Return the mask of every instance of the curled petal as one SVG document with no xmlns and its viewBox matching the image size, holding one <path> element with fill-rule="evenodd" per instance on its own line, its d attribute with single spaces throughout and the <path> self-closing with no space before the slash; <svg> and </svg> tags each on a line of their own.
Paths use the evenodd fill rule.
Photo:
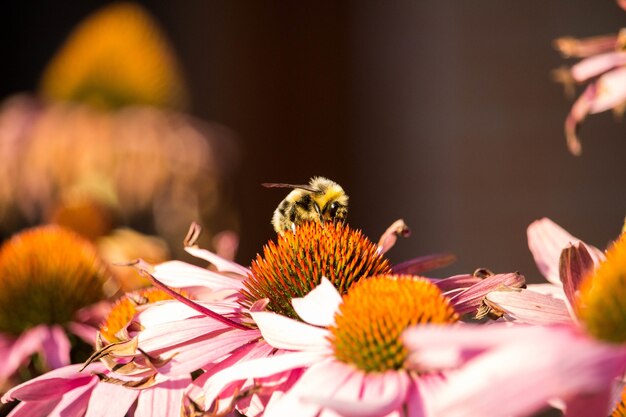
<svg viewBox="0 0 626 417">
<path fill-rule="evenodd" d="M 560 276 L 565 294 L 571 307 L 576 305 L 577 294 L 579 286 L 585 276 L 594 269 L 594 262 L 584 244 L 580 243 L 568 247 L 563 250 L 559 259 L 559 266 Z"/>
<path fill-rule="evenodd" d="M 328 327 L 334 323 L 334 316 L 342 300 L 340 295 L 332 283 L 327 278 L 322 277 L 321 282 L 317 287 L 308 293 L 305 297 L 292 299 L 292 304 L 298 316 L 308 323 L 318 326 Z"/>
<path fill-rule="evenodd" d="M 384 254 L 394 246 L 397 240 L 398 236 L 406 237 L 410 236 L 411 232 L 409 228 L 401 218 L 392 224 L 383 234 L 380 239 L 378 243 L 378 251 L 380 254 Z"/>
<path fill-rule="evenodd" d="M 441 279 L 430 279 L 444 294 L 450 297 L 465 290 L 478 283 L 482 281 L 483 278 L 477 276 L 472 274 L 463 274 Z"/>
<path fill-rule="evenodd" d="M 579 82 L 585 81 L 590 78 L 597 76 L 616 67 L 626 65 L 626 52 L 610 52 L 602 54 L 596 55 L 583 60 L 575 65 L 571 69 L 571 73 L 575 80 Z"/>
<path fill-rule="evenodd" d="M 577 135 L 578 128 L 590 112 L 597 93 L 597 87 L 595 82 L 593 82 L 588 85 L 584 91 L 574 103 L 569 113 L 566 118 L 564 127 L 568 148 L 573 155 L 578 156 L 582 153 L 582 146 Z"/>
<path fill-rule="evenodd" d="M 590 37 L 582 39 L 578 39 L 570 37 L 562 37 L 555 40 L 554 43 L 555 48 L 560 51 L 563 56 L 567 58 L 572 57 L 584 58 L 601 53 L 611 51 L 616 49 L 617 41 L 617 37 L 614 35 L 604 35 L 600 36 Z"/>
<path fill-rule="evenodd" d="M 592 102 L 589 112 L 592 113 L 597 113 L 605 111 L 615 107 L 623 103 L 626 99 L 626 68 L 622 67 L 608 72 L 598 78 L 597 83 L 597 93 Z"/>
<path fill-rule="evenodd" d="M 329 333 L 328 330 L 303 323 L 275 313 L 269 312 L 250 312 L 251 315 L 258 326 L 265 340 L 275 348 L 293 350 L 318 351 L 327 349 L 328 344 L 327 337 Z"/>
</svg>

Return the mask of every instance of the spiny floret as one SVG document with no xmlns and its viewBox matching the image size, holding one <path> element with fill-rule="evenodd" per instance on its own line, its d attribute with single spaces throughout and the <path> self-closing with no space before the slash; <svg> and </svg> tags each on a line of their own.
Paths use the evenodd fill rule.
<svg viewBox="0 0 626 417">
<path fill-rule="evenodd" d="M 379 254 L 376 245 L 364 236 L 361 232 L 341 223 L 331 224 L 327 223 L 307 222 L 298 226 L 294 232 L 288 232 L 278 237 L 276 242 L 271 241 L 264 247 L 263 255 L 258 255 L 251 267 L 251 274 L 244 283 L 245 289 L 241 292 L 247 299 L 246 304 L 250 305 L 258 299 L 269 298 L 268 310 L 297 319 L 298 318 L 291 304 L 291 299 L 304 296 L 319 284 L 322 276 L 328 278 L 342 295 L 355 283 L 365 277 L 392 272 L 388 261 Z"/>
<path fill-rule="evenodd" d="M 104 264 L 99 258 L 92 244 L 75 233 L 57 226 L 44 226 L 23 231 L 4 243 L 0 251 L 0 332 L 18 334 L 31 327 L 41 324 L 63 324 L 72 320 L 77 310 L 104 298 L 103 286 L 110 275 Z"/>
<path fill-rule="evenodd" d="M 621 343 L 626 342 L 626 233 L 622 233 L 621 237 L 608 249 L 605 261 L 586 277 L 580 287 L 580 295 L 577 307 L 577 312 L 580 319 L 589 333 L 598 339 L 614 343 Z"/>
<path fill-rule="evenodd" d="M 366 372 L 381 372 L 402 369 L 407 356 L 407 352 L 401 341 L 401 335 L 407 327 L 419 324 L 430 323 L 443 324 L 457 321 L 458 317 L 448 300 L 435 285 L 423 278 L 405 275 L 400 276 L 380 275 L 360 282 L 348 291 L 335 317 L 335 325 L 330 328 L 330 340 L 334 348 L 335 357 L 342 362 L 349 363 Z"/>
</svg>

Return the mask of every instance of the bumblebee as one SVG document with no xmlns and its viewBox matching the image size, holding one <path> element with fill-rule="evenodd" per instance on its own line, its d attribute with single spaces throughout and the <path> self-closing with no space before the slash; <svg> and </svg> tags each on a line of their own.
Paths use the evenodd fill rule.
<svg viewBox="0 0 626 417">
<path fill-rule="evenodd" d="M 348 210 L 348 197 L 340 185 L 324 177 L 313 177 L 307 185 L 299 185 L 268 183 L 261 184 L 268 188 L 289 188 L 293 189 L 279 205 L 274 212 L 272 219 L 272 224 L 277 233 L 282 235 L 287 230 L 295 231 L 297 225 L 307 221 L 313 221 L 323 223 L 328 221 L 333 222 L 345 222 Z"/>
</svg>

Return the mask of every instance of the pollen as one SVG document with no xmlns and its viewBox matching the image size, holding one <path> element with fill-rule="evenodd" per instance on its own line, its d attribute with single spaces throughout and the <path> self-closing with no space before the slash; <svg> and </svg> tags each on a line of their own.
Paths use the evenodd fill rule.
<svg viewBox="0 0 626 417">
<path fill-rule="evenodd" d="M 599 339 L 613 343 L 626 343 L 626 234 L 623 233 L 619 239 L 607 250 L 606 260 L 584 279 L 581 285 L 579 301 L 576 309 L 580 320 L 591 335 Z"/>
<path fill-rule="evenodd" d="M 329 279 L 341 294 L 345 294 L 351 286 L 362 278 L 392 272 L 388 261 L 378 253 L 376 245 L 364 236 L 361 232 L 341 223 L 328 223 L 306 222 L 299 225 L 294 232 L 289 231 L 278 237 L 276 242 L 271 241 L 264 247 L 263 254 L 256 257 L 251 266 L 251 274 L 245 282 L 242 293 L 246 299 L 244 305 L 251 305 L 254 301 L 265 298 L 269 299 L 268 310 L 294 318 L 298 318 L 291 304 L 291 299 L 304 296 L 320 283 L 323 276 Z"/>
<path fill-rule="evenodd" d="M 29 328 L 41 324 L 64 324 L 72 320 L 77 310 L 104 298 L 103 285 L 109 278 L 109 273 L 103 262 L 99 258 L 93 245 L 85 239 L 71 231 L 57 226 L 44 226 L 23 231 L 4 243 L 0 250 L 0 331 L 16 335 Z"/>
<path fill-rule="evenodd" d="M 389 370 L 402 369 L 408 353 L 401 340 L 401 335 L 407 327 L 425 323 L 444 324 L 453 323 L 458 320 L 458 316 L 447 299 L 434 284 L 423 278 L 405 275 L 398 276 L 382 275 L 359 282 L 345 296 L 335 316 L 335 325 L 330 328 L 330 341 L 333 346 L 335 357 L 340 361 L 351 364 L 366 372 L 383 372 Z"/>
<path fill-rule="evenodd" d="M 148 289 L 140 290 L 132 293 L 128 293 L 117 300 L 106 319 L 99 329 L 100 334 L 107 342 L 111 343 L 120 342 L 125 339 L 119 336 L 119 332 L 125 327 L 138 311 L 139 307 L 165 300 L 169 300 L 173 298 L 161 290 L 156 288 L 150 288 Z"/>
</svg>

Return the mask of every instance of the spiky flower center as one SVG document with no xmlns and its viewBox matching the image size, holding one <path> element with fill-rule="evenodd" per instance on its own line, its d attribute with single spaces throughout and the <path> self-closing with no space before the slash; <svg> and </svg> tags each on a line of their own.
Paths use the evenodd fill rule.
<svg viewBox="0 0 626 417">
<path fill-rule="evenodd" d="M 305 222 L 296 228 L 295 233 L 290 231 L 278 237 L 276 242 L 270 241 L 264 248 L 263 255 L 258 255 L 251 267 L 251 274 L 245 282 L 242 292 L 248 304 L 267 297 L 270 301 L 267 309 L 297 319 L 299 319 L 290 303 L 292 298 L 303 297 L 320 283 L 323 276 L 329 279 L 341 294 L 345 294 L 351 286 L 362 278 L 374 275 L 390 273 L 391 269 L 387 260 L 378 253 L 376 245 L 364 236 L 361 232 L 341 223 L 331 224 L 322 224 L 315 222 Z"/>
<path fill-rule="evenodd" d="M 47 226 L 27 230 L 14 236 L 0 247 L 0 331 L 16 335 L 29 328 L 41 324 L 63 324 L 71 321 L 77 310 L 104 298 L 103 285 L 109 277 L 109 273 L 99 258 L 93 245 L 73 232 L 57 226 Z"/>
<path fill-rule="evenodd" d="M 129 293 L 125 295 L 116 301 L 111 311 L 102 325 L 99 330 L 100 334 L 107 342 L 112 343 L 123 341 L 123 338 L 119 337 L 119 333 L 137 313 L 138 307 L 160 301 L 172 299 L 173 298 L 161 290 L 156 288 L 151 288 Z"/>
<path fill-rule="evenodd" d="M 585 278 L 580 288 L 580 296 L 578 301 L 577 310 L 579 318 L 589 333 L 598 339 L 614 343 L 621 343 L 626 342 L 626 234 L 623 233 L 619 239 L 608 249 L 605 260 L 591 273 Z"/>
<path fill-rule="evenodd" d="M 334 349 L 335 357 L 342 362 L 349 363 L 366 372 L 383 372 L 389 370 L 402 369 L 408 353 L 401 340 L 401 335 L 407 327 L 419 324 L 432 323 L 441 324 L 457 322 L 458 316 L 448 300 L 435 285 L 422 278 L 404 275 L 400 276 L 385 275 L 369 278 L 354 286 L 344 297 L 335 318 L 335 325 L 330 328 L 330 340 Z"/>
<path fill-rule="evenodd" d="M 611 414 L 610 417 L 626 417 L 626 389 L 623 389 L 622 392 L 620 400 Z"/>
</svg>

